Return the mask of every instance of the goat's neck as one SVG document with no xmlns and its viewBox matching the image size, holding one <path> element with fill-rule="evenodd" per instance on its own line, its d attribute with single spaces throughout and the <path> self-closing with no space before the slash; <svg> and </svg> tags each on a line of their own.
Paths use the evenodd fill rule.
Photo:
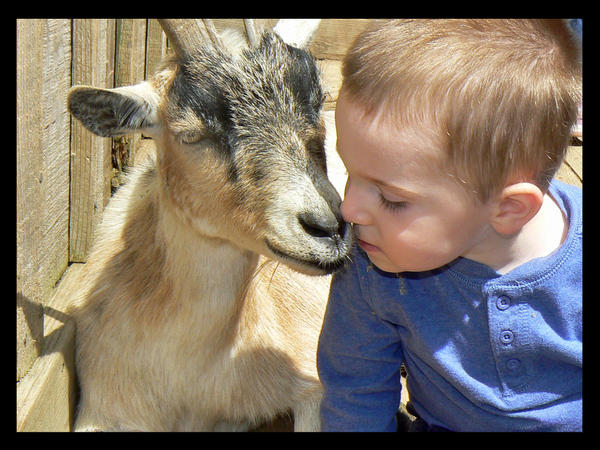
<svg viewBox="0 0 600 450">
<path fill-rule="evenodd" d="M 164 246 L 165 274 L 171 280 L 175 295 L 194 303 L 201 302 L 206 314 L 232 314 L 241 307 L 246 286 L 258 264 L 258 255 L 234 245 L 226 240 L 205 236 L 194 230 L 175 210 L 174 206 L 161 195 L 158 221 L 157 236 Z"/>
</svg>

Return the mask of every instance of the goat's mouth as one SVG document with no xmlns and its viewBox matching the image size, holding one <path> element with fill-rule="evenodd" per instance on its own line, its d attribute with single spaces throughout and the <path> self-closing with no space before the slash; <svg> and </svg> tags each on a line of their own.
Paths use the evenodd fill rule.
<svg viewBox="0 0 600 450">
<path fill-rule="evenodd" d="M 266 244 L 270 251 L 279 258 L 282 262 L 287 263 L 292 267 L 302 271 L 302 269 L 313 274 L 319 274 L 321 275 L 330 274 L 342 268 L 348 262 L 348 251 L 351 247 L 351 243 L 342 243 L 336 252 L 340 255 L 334 258 L 325 260 L 309 254 L 308 257 L 292 255 L 279 249 L 266 239 Z"/>
</svg>

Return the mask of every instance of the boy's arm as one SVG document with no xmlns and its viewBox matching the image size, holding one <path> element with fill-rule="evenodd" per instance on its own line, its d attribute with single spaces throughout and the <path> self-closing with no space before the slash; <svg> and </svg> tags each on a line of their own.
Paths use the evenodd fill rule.
<svg viewBox="0 0 600 450">
<path fill-rule="evenodd" d="M 321 419 L 322 431 L 396 431 L 395 414 L 400 404 L 400 367 L 403 357 L 401 348 L 395 326 L 377 317 L 371 308 L 361 289 L 357 271 L 353 264 L 349 269 L 334 276 L 329 301 L 319 342 L 318 357 L 318 372 L 324 387 L 324 396 L 321 406 Z"/>
</svg>

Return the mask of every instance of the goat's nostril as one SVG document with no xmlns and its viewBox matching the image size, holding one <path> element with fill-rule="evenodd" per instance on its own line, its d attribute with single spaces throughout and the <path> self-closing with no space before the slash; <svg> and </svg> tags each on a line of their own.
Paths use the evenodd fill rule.
<svg viewBox="0 0 600 450">
<path fill-rule="evenodd" d="M 340 219 L 338 223 L 338 232 L 339 236 L 343 238 L 345 236 L 346 232 L 346 226 L 347 226 L 346 222 L 342 219 Z"/>
<path fill-rule="evenodd" d="M 305 232 L 310 235 L 317 238 L 321 238 L 325 237 L 330 238 L 334 238 L 341 231 L 343 231 L 343 225 L 339 223 L 334 217 L 320 216 L 322 215 L 317 216 L 309 213 L 299 214 L 298 219 Z"/>
</svg>

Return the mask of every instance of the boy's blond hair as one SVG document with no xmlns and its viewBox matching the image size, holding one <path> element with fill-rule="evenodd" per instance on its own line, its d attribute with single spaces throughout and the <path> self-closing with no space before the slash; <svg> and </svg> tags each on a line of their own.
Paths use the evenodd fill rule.
<svg viewBox="0 0 600 450">
<path fill-rule="evenodd" d="M 533 181 L 545 192 L 563 159 L 570 137 L 570 130 L 577 116 L 577 104 L 581 97 L 581 48 L 563 20 L 481 20 L 397 20 L 377 21 L 358 37 L 343 61 L 343 92 L 362 106 L 367 114 L 381 110 L 396 125 L 434 124 L 433 137 L 448 153 L 443 162 L 448 172 L 461 181 L 483 202 L 501 190 L 508 182 Z"/>
</svg>

